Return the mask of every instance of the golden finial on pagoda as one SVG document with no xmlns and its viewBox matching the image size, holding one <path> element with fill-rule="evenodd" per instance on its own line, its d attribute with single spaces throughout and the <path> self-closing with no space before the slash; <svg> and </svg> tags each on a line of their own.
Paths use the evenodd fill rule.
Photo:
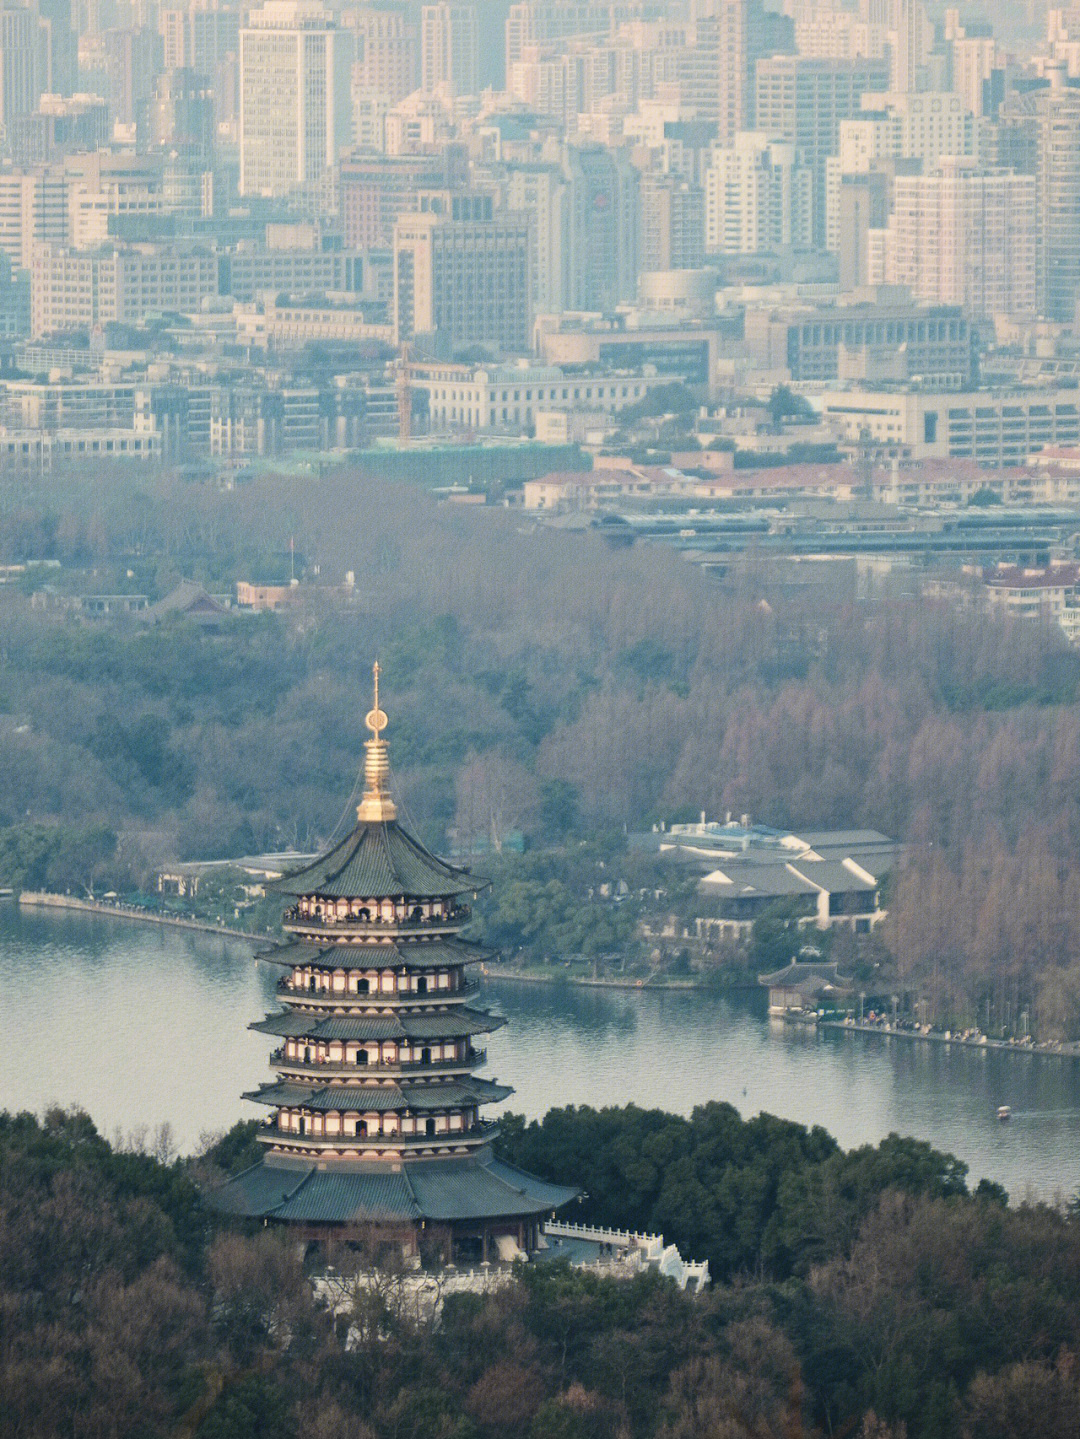
<svg viewBox="0 0 1080 1439">
<path fill-rule="evenodd" d="M 396 808 L 386 788 L 389 771 L 388 746 L 382 735 L 388 724 L 387 714 L 379 706 L 379 683 L 380 667 L 377 660 L 373 667 L 374 704 L 364 720 L 373 737 L 365 742 L 365 789 L 357 812 L 358 820 L 379 822 L 396 819 Z"/>
</svg>

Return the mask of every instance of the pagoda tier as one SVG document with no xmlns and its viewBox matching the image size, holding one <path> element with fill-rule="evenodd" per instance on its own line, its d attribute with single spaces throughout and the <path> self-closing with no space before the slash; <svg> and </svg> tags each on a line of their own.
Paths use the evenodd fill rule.
<svg viewBox="0 0 1080 1439">
<path fill-rule="evenodd" d="M 258 956 L 284 971 L 275 989 L 281 1007 L 250 1027 L 281 1040 L 270 1059 L 275 1078 L 243 1096 L 272 1110 L 257 1134 L 266 1149 L 265 1160 L 207 1196 L 221 1212 L 333 1226 L 404 1220 L 451 1224 L 442 1241 L 447 1258 L 459 1241 L 486 1243 L 502 1234 L 528 1250 L 536 1240 L 538 1216 L 571 1199 L 577 1191 L 544 1184 L 495 1159 L 490 1146 L 498 1125 L 481 1117 L 482 1106 L 503 1101 L 514 1091 L 472 1072 L 487 1056 L 473 1041 L 506 1022 L 471 1004 L 480 989 L 466 971 L 491 954 L 459 933 L 472 917 L 464 897 L 479 887 L 467 871 L 439 859 L 399 825 L 386 785 L 389 763 L 377 695 L 367 721 L 374 737 L 366 743 L 365 789 L 354 829 L 327 853 L 268 887 L 294 900 L 283 916 L 286 942 Z M 419 1234 L 410 1229 L 402 1235 L 406 1250 L 417 1253 Z"/>
</svg>

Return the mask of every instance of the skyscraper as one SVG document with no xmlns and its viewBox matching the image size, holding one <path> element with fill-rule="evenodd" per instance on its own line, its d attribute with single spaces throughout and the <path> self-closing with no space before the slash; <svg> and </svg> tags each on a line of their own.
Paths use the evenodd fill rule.
<svg viewBox="0 0 1080 1439">
<path fill-rule="evenodd" d="M 530 217 L 511 211 L 495 212 L 490 195 L 448 192 L 420 195 L 421 211 L 399 217 L 394 233 L 394 307 L 395 339 L 400 343 L 426 337 L 442 351 L 482 344 L 498 351 L 523 352 L 531 342 L 530 265 Z"/>
<path fill-rule="evenodd" d="M 684 100 L 700 117 L 717 121 L 717 140 L 729 144 L 736 133 L 755 126 L 755 71 L 758 60 L 776 54 L 789 53 L 793 48 L 793 26 L 789 18 L 765 9 L 762 0 L 704 0 L 694 24 L 694 44 L 687 50 L 682 63 L 685 71 Z"/>
<path fill-rule="evenodd" d="M 348 63 L 330 12 L 315 0 L 270 0 L 252 14 L 240 34 L 241 108 L 240 123 L 240 194 L 283 197 L 300 186 L 322 180 L 348 135 Z"/>
<path fill-rule="evenodd" d="M 479 40 L 477 14 L 473 5 L 444 2 L 423 7 L 421 23 L 421 87 L 428 93 L 446 85 L 454 95 L 476 94 L 479 89 Z"/>
<path fill-rule="evenodd" d="M 39 61 L 40 57 L 37 14 L 30 6 L 5 3 L 0 6 L 0 119 L 6 131 L 18 117 L 30 114 L 35 109 L 42 90 Z"/>
</svg>

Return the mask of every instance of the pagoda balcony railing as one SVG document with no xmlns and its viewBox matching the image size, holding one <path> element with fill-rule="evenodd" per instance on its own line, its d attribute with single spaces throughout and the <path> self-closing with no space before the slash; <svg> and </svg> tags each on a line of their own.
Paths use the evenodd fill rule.
<svg viewBox="0 0 1080 1439">
<path fill-rule="evenodd" d="M 302 913 L 298 904 L 287 908 L 282 917 L 283 927 L 291 931 L 316 931 L 323 935 L 350 937 L 386 938 L 394 936 L 420 936 L 460 930 L 471 918 L 471 911 L 465 906 L 456 907 L 446 915 L 426 918 L 408 915 L 392 919 L 374 918 L 366 919 L 351 915 L 339 918 L 335 916 Z"/>
<path fill-rule="evenodd" d="M 273 1119 L 260 1124 L 256 1131 L 257 1137 L 265 1143 L 275 1142 L 309 1148 L 332 1149 L 420 1149 L 434 1147 L 450 1147 L 463 1144 L 474 1145 L 488 1141 L 496 1137 L 501 1128 L 497 1120 L 479 1121 L 468 1129 L 448 1131 L 422 1135 L 389 1133 L 369 1135 L 326 1135 L 300 1134 L 294 1131 L 279 1129 Z"/>
<path fill-rule="evenodd" d="M 460 1002 L 477 996 L 480 991 L 479 981 L 470 980 L 453 989 L 432 989 L 420 994 L 414 991 L 386 992 L 374 991 L 366 992 L 299 987 L 292 984 L 285 978 L 276 983 L 276 993 L 283 998 L 314 1005 L 335 1007 L 346 1004 L 352 1006 L 374 1006 L 390 1008 L 421 1008 Z"/>
<path fill-rule="evenodd" d="M 350 1063 L 342 1060 L 310 1061 L 287 1057 L 284 1048 L 278 1048 L 269 1055 L 270 1068 L 300 1072 L 328 1078 L 342 1074 L 352 1077 L 366 1075 L 376 1078 L 388 1075 L 424 1073 L 444 1073 L 481 1067 L 487 1060 L 487 1049 L 471 1049 L 463 1058 L 422 1061 Z"/>
</svg>

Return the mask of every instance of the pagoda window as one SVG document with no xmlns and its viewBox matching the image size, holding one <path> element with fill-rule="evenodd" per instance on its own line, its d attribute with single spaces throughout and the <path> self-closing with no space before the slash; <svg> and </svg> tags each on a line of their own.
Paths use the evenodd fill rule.
<svg viewBox="0 0 1080 1439">
<path fill-rule="evenodd" d="M 438 987 L 446 989 L 450 987 L 450 976 L 448 972 L 444 971 L 439 973 L 438 978 Z"/>
<path fill-rule="evenodd" d="M 421 921 L 424 917 L 423 911 L 421 905 L 415 905 L 410 912 L 410 919 L 414 921 Z"/>
<path fill-rule="evenodd" d="M 344 1119 L 344 1133 L 348 1136 L 356 1137 L 358 1125 L 357 1117 L 354 1115 L 346 1115 Z"/>
<path fill-rule="evenodd" d="M 358 918 L 363 922 L 371 922 L 371 910 L 366 906 L 359 909 Z"/>
<path fill-rule="evenodd" d="M 455 1114 L 449 1118 L 448 1127 L 454 1130 L 460 1130 L 462 1127 L 462 1116 L 459 1114 Z"/>
<path fill-rule="evenodd" d="M 437 1131 L 436 1121 L 430 1118 L 422 1122 L 424 1123 L 424 1133 L 429 1136 L 433 1136 Z"/>
<path fill-rule="evenodd" d="M 416 992 L 419 994 L 426 994 L 428 989 L 428 978 L 424 975 L 416 976 Z"/>
<path fill-rule="evenodd" d="M 421 1051 L 421 1063 L 428 1064 L 432 1062 L 433 1054 L 432 1048 L 428 1047 L 424 1047 Z"/>
<path fill-rule="evenodd" d="M 359 1065 L 367 1065 L 369 1061 L 369 1056 L 366 1048 L 359 1048 L 356 1053 L 355 1058 L 355 1062 Z"/>
</svg>

